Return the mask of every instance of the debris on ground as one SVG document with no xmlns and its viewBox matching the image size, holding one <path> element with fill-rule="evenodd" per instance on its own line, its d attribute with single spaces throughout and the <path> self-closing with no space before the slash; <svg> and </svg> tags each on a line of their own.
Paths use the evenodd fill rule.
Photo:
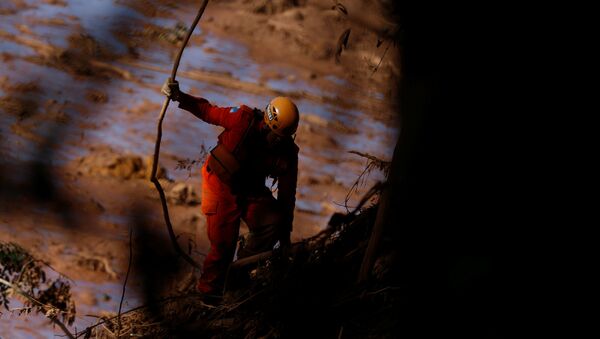
<svg viewBox="0 0 600 339">
<path fill-rule="evenodd" d="M 348 214 L 334 214 L 327 228 L 315 236 L 293 245 L 288 250 L 276 249 L 269 253 L 239 260 L 231 266 L 223 302 L 219 304 L 207 303 L 205 298 L 192 291 L 166 296 L 151 313 L 150 307 L 143 307 L 123 314 L 121 318 L 122 330 L 117 334 L 117 317 L 101 320 L 91 330 L 92 336 L 102 338 L 110 335 L 172 338 L 190 335 L 212 338 L 287 338 L 336 337 L 342 327 L 346 337 L 389 338 L 397 324 L 390 309 L 399 296 L 398 288 L 389 286 L 389 254 L 377 261 L 375 278 L 367 285 L 357 285 L 356 280 L 366 247 L 367 241 L 375 220 L 378 204 L 376 203 Z"/>
<path fill-rule="evenodd" d="M 109 258 L 102 256 L 93 255 L 85 254 L 77 254 L 76 264 L 81 267 L 92 271 L 105 273 L 113 280 L 118 278 L 117 273 L 113 269 L 111 264 Z"/>
<path fill-rule="evenodd" d="M 151 171 L 152 159 L 149 157 L 143 157 L 135 155 L 128 155 L 120 154 L 107 147 L 101 147 L 93 150 L 90 155 L 79 158 L 75 160 L 78 170 L 80 174 L 105 177 L 116 177 L 124 180 L 135 179 L 147 179 Z M 159 167 L 156 177 L 163 178 L 167 178 L 167 173 L 165 167 Z"/>
<path fill-rule="evenodd" d="M 172 187 L 168 193 L 168 200 L 173 203 L 177 205 L 187 205 L 194 206 L 200 204 L 200 197 L 193 186 L 189 184 L 183 183 L 177 183 Z"/>
</svg>

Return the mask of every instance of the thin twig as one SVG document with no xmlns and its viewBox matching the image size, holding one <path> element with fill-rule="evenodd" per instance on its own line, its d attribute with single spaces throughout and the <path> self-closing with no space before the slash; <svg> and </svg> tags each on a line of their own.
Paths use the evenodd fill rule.
<svg viewBox="0 0 600 339">
<path fill-rule="evenodd" d="M 347 203 L 349 201 L 346 201 L 343 203 L 338 202 L 334 201 L 332 201 L 332 204 L 336 205 L 334 206 L 342 207 L 346 208 L 347 212 L 348 213 L 350 209 L 354 209 L 357 207 L 352 206 L 348 206 Z"/>
<path fill-rule="evenodd" d="M 370 79 L 373 76 L 380 66 L 386 54 L 392 43 L 391 39 L 383 54 L 379 62 L 375 68 L 374 69 L 370 76 Z"/>
<path fill-rule="evenodd" d="M 378 158 L 372 155 L 352 150 L 349 153 L 358 155 L 365 158 L 369 161 L 362 172 L 358 177 L 349 190 L 345 198 L 343 206 L 346 208 L 347 213 L 351 213 L 348 204 L 353 193 L 358 193 L 359 188 L 365 184 L 367 175 L 375 168 L 377 168 L 383 171 L 385 176 L 387 177 L 391 162 L 385 161 Z M 359 207 L 355 208 L 353 214 L 367 201 L 363 199 L 363 200 L 359 205 Z"/>
<path fill-rule="evenodd" d="M 368 295 L 374 295 L 390 290 L 396 290 L 401 289 L 401 287 L 397 287 L 390 286 L 383 288 L 379 290 L 372 292 L 365 293 Z"/>
<path fill-rule="evenodd" d="M 352 151 L 348 151 L 348 153 L 355 154 L 373 161 L 378 163 L 379 164 L 388 164 L 391 162 L 383 160 L 376 157 L 367 153 L 362 153 L 357 151 L 351 150 Z"/>
<path fill-rule="evenodd" d="M 49 268 L 56 273 L 61 277 L 64 278 L 72 283 L 76 285 L 76 282 L 71 278 L 65 274 L 56 270 L 54 267 L 44 260 L 37 259 L 35 260 L 41 263 L 45 266 Z"/>
<path fill-rule="evenodd" d="M 122 293 L 119 305 L 118 314 L 118 332 L 117 332 L 120 336 L 121 330 L 121 314 L 122 306 L 125 294 L 127 282 L 129 276 L 132 263 L 133 252 L 132 251 L 132 237 L 133 229 L 130 225 L 129 238 L 129 257 L 128 266 L 123 286 Z"/>
<path fill-rule="evenodd" d="M 350 200 L 352 194 L 359 191 L 359 186 L 361 186 L 361 183 L 364 183 L 364 179 L 365 175 L 371 171 L 373 166 L 373 162 L 369 162 L 363 171 L 358 177 L 356 181 L 353 184 L 347 194 L 344 201 L 344 207 L 346 208 L 346 212 L 350 214 L 350 209 L 348 205 L 348 203 Z"/>
<path fill-rule="evenodd" d="M 53 271 L 57 273 L 60 277 L 70 281 L 70 282 L 74 283 L 74 280 L 69 277 L 63 273 L 62 273 L 58 271 L 47 262 L 46 261 L 35 258 L 28 262 L 23 266 L 21 271 L 16 281 L 17 283 L 21 281 L 22 276 L 25 270 L 30 264 L 35 262 L 40 263 L 49 268 Z"/>
<path fill-rule="evenodd" d="M 387 184 L 378 181 L 363 197 L 355 208 L 350 214 L 355 215 L 364 205 L 368 201 L 372 198 L 375 194 L 380 193 Z"/>
</svg>

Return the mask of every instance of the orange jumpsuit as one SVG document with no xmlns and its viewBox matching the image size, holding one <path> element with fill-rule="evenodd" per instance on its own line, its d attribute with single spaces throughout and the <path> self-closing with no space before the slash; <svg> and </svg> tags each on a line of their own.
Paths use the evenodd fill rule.
<svg viewBox="0 0 600 339">
<path fill-rule="evenodd" d="M 240 179 L 231 185 L 222 182 L 210 168 L 207 160 L 202 168 L 201 210 L 206 215 L 208 236 L 211 246 L 203 266 L 203 272 L 197 287 L 201 291 L 206 293 L 217 292 L 222 288 L 227 270 L 233 258 L 239 233 L 240 219 L 244 220 L 250 231 L 250 236 L 245 247 L 239 251 L 238 257 L 243 257 L 271 249 L 278 240 L 283 245 L 289 244 L 292 227 L 297 178 L 298 154 L 299 149 L 291 137 L 283 140 L 271 148 L 266 142 L 262 117 L 263 112 L 244 105 L 237 107 L 219 107 L 211 105 L 207 100 L 185 94 L 180 101 L 179 107 L 188 111 L 208 123 L 225 128 L 217 139 L 230 153 L 240 144 L 237 156 L 241 166 Z M 273 196 L 271 191 L 265 184 L 268 176 L 277 181 L 277 200 Z M 251 119 L 256 119 L 254 123 L 250 124 Z"/>
</svg>

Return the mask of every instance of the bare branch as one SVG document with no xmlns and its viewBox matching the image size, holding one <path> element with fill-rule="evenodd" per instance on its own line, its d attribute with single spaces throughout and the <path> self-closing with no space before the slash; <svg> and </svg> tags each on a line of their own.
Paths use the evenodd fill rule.
<svg viewBox="0 0 600 339">
<path fill-rule="evenodd" d="M 386 177 L 388 176 L 391 162 L 385 161 L 378 158 L 372 155 L 352 150 L 348 152 L 360 156 L 369 160 L 369 161 L 362 173 L 358 177 L 351 187 L 346 196 L 344 202 L 344 206 L 349 214 L 350 210 L 348 203 L 353 193 L 358 192 L 359 188 L 365 184 L 367 176 L 372 170 L 376 168 L 382 171 Z M 363 198 L 358 207 L 354 208 L 353 214 L 365 204 L 367 200 L 374 195 L 374 191 L 379 190 L 380 192 L 382 188 L 381 183 L 379 183 L 369 191 L 369 192 L 366 196 L 370 197 L 367 199 Z"/>
<path fill-rule="evenodd" d="M 389 164 L 392 162 L 388 161 L 382 160 L 374 156 L 367 153 L 363 153 L 356 151 L 352 150 L 347 153 L 355 154 L 368 159 L 375 162 L 382 164 Z"/>
<path fill-rule="evenodd" d="M 133 229 L 134 228 L 130 227 L 129 238 L 129 259 L 127 271 L 124 282 L 122 292 L 121 298 L 120 300 L 117 318 L 118 320 L 118 325 L 117 332 L 120 336 L 121 328 L 121 316 L 122 306 L 125 294 L 127 282 L 129 276 L 132 263 L 133 252 L 132 251 L 132 237 Z"/>
<path fill-rule="evenodd" d="M 391 40 L 388 44 L 388 45 L 385 50 L 378 63 L 371 74 L 370 77 L 372 77 L 376 72 L 379 68 L 382 62 L 385 57 L 385 56 L 389 49 L 392 44 L 392 42 Z M 379 42 L 378 43 L 379 45 Z"/>
</svg>

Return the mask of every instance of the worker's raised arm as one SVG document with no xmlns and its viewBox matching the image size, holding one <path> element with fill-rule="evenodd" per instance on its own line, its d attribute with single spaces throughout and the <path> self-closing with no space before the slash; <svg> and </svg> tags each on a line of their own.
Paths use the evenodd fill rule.
<svg viewBox="0 0 600 339">
<path fill-rule="evenodd" d="M 235 119 L 231 119 L 232 107 L 220 107 L 213 105 L 207 100 L 203 98 L 193 96 L 180 91 L 177 81 L 172 81 L 168 78 L 161 90 L 163 94 L 164 94 L 172 100 L 179 102 L 179 108 L 186 110 L 193 114 L 197 117 L 206 122 L 214 125 L 221 126 L 227 129 L 232 128 L 236 123 Z"/>
</svg>

